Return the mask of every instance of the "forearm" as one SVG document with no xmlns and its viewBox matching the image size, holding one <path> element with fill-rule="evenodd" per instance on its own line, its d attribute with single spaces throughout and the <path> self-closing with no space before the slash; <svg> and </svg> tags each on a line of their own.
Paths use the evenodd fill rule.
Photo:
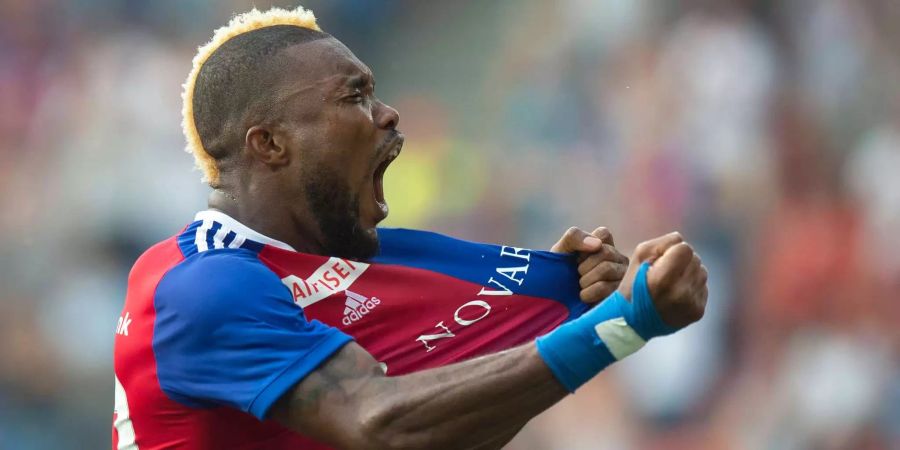
<svg viewBox="0 0 900 450">
<path fill-rule="evenodd" d="M 631 301 L 617 293 L 583 316 L 560 327 L 530 344 L 509 351 L 430 371 L 392 380 L 395 384 L 389 387 L 373 384 L 372 398 L 375 402 L 374 429 L 398 429 L 418 447 L 419 439 L 431 439 L 420 443 L 436 446 L 452 442 L 461 447 L 484 443 L 501 432 L 514 430 L 613 363 L 637 350 L 653 337 L 673 333 L 675 329 L 665 324 L 656 311 L 647 286 L 646 278 L 649 265 L 643 264 L 637 271 Z M 407 434 L 411 431 L 423 430 L 422 434 Z"/>
<path fill-rule="evenodd" d="M 514 433 L 529 420 L 561 399 L 568 393 L 556 379 L 538 354 L 533 343 L 512 350 L 445 367 L 373 383 L 369 422 L 372 430 L 386 430 L 388 437 L 399 439 L 402 447 L 426 448 L 469 448 L 488 444 L 499 435 Z"/>
<path fill-rule="evenodd" d="M 581 317 L 563 325 L 533 343 L 518 348 L 456 364 L 399 377 L 386 377 L 373 357 L 356 343 L 350 343 L 303 380 L 274 406 L 271 416 L 297 431 L 341 448 L 490 448 L 525 424 L 528 420 L 583 384 L 609 365 L 639 349 L 649 339 L 674 332 L 658 315 L 647 288 L 646 276 L 649 265 L 642 265 L 637 272 L 632 301 L 617 292 Z"/>
<path fill-rule="evenodd" d="M 452 365 L 398 377 L 386 377 L 378 370 L 375 360 L 358 345 L 351 343 L 301 383 L 296 395 L 288 397 L 291 405 L 278 405 L 275 409 L 275 418 L 286 424 L 302 422 L 303 432 L 343 448 L 498 448 L 512 437 L 527 421 L 565 396 L 567 392 L 555 378 L 538 354 L 534 344 Z M 333 430 L 340 424 L 351 424 L 346 430 Z M 328 436 L 341 436 L 339 441 L 332 440 Z"/>
</svg>

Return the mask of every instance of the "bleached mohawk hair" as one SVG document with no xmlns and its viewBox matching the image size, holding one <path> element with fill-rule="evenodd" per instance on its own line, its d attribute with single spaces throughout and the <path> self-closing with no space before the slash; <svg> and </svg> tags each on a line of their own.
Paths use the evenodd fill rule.
<svg viewBox="0 0 900 450">
<path fill-rule="evenodd" d="M 201 69 L 209 57 L 221 46 L 230 39 L 238 35 L 271 26 L 286 25 L 321 31 L 313 12 L 300 6 L 292 10 L 275 7 L 265 11 L 260 11 L 255 8 L 247 12 L 234 16 L 227 25 L 216 29 L 211 40 L 198 48 L 197 54 L 193 57 L 192 68 L 183 86 L 182 128 L 187 142 L 186 151 L 193 154 L 196 166 L 203 174 L 203 181 L 213 186 L 219 182 L 219 172 L 214 159 L 204 147 L 195 122 L 193 100 L 196 82 Z"/>
</svg>

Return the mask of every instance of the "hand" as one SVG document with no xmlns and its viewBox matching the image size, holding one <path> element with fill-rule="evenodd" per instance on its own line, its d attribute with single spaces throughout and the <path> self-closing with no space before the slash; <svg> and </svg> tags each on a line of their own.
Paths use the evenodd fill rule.
<svg viewBox="0 0 900 450">
<path fill-rule="evenodd" d="M 591 234 L 572 226 L 550 250 L 554 253 L 578 253 L 578 265 L 580 292 L 580 297 L 583 302 L 593 304 L 605 299 L 617 289 L 628 268 L 629 260 L 615 248 L 612 234 L 604 227 L 599 227 Z"/>
<path fill-rule="evenodd" d="M 664 322 L 672 327 L 681 328 L 699 320 L 704 315 L 708 294 L 707 281 L 708 273 L 700 258 L 689 244 L 684 241 L 680 233 L 674 232 L 639 244 L 634 251 L 631 264 L 619 290 L 621 294 L 630 300 L 632 286 L 637 270 L 644 261 L 652 264 L 647 273 L 648 287 L 657 311 Z"/>
</svg>

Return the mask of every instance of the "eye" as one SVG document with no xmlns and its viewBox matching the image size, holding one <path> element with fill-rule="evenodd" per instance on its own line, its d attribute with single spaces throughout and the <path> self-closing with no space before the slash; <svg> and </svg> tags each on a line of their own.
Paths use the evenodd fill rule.
<svg viewBox="0 0 900 450">
<path fill-rule="evenodd" d="M 358 90 L 351 94 L 346 97 L 345 96 L 345 100 L 350 103 L 359 104 L 357 103 L 362 103 L 365 99 L 362 93 Z"/>
</svg>

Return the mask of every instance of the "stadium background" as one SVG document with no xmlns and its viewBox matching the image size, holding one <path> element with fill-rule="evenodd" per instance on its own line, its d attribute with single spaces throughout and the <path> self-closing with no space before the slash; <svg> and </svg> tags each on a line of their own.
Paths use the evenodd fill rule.
<svg viewBox="0 0 900 450">
<path fill-rule="evenodd" d="M 400 110 L 408 145 L 386 178 L 392 225 L 432 229 L 470 239 L 548 248 L 567 226 L 608 225 L 628 254 L 637 241 L 677 228 L 695 243 L 710 271 L 710 306 L 706 319 L 682 334 L 652 344 L 531 423 L 510 449 L 686 448 L 900 448 L 900 36 L 900 3 L 886 0 L 709 1 L 595 0 L 460 2 L 308 1 L 324 28 L 342 40 L 376 71 L 379 96 Z M 112 407 L 112 339 L 130 265 L 146 246 L 174 233 L 205 205 L 205 190 L 184 148 L 180 127 L 180 90 L 194 51 L 231 13 L 249 8 L 245 1 L 0 0 L 0 449 L 108 448 Z"/>
</svg>

